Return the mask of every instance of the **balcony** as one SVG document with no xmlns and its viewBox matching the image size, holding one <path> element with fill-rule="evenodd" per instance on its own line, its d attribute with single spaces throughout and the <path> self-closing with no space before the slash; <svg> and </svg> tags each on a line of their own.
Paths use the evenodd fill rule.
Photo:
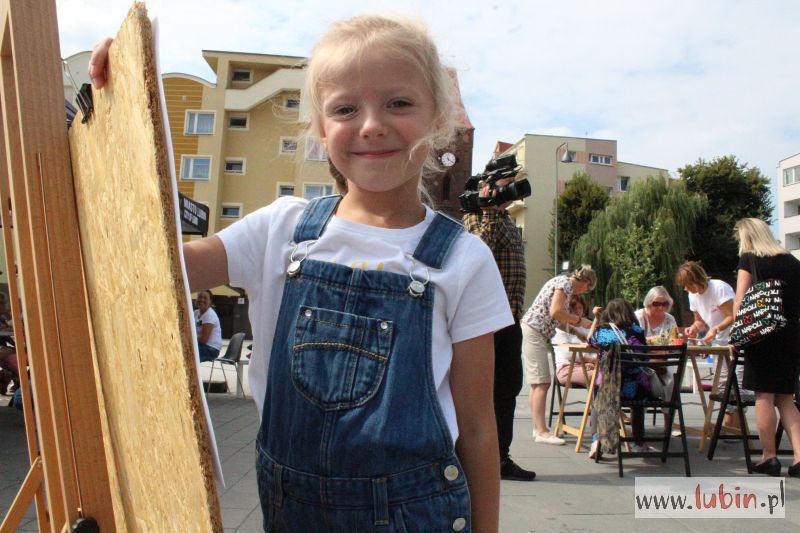
<svg viewBox="0 0 800 533">
<path fill-rule="evenodd" d="M 305 77 L 305 70 L 297 68 L 298 69 L 280 69 L 265 78 L 245 89 L 227 89 L 225 93 L 225 110 L 230 111 L 248 111 L 265 101 L 284 91 L 299 91 L 302 87 Z"/>
</svg>

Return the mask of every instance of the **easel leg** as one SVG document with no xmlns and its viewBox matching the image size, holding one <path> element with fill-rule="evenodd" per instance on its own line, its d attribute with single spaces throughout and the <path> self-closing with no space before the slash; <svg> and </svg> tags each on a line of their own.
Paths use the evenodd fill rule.
<svg viewBox="0 0 800 533">
<path fill-rule="evenodd" d="M 0 526 L 0 533 L 11 533 L 16 531 L 28 508 L 33 500 L 36 493 L 40 490 L 43 478 L 41 459 L 37 457 L 32 465 L 3 522 Z"/>
</svg>

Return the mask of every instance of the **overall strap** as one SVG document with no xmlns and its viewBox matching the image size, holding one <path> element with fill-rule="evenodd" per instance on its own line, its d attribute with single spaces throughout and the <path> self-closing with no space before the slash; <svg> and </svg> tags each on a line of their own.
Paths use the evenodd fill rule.
<svg viewBox="0 0 800 533">
<path fill-rule="evenodd" d="M 465 231 L 461 223 L 438 211 L 434 219 L 422 237 L 415 250 L 413 256 L 415 260 L 429 267 L 437 269 L 441 269 L 444 261 L 452 246 L 456 239 L 462 231 Z"/>
<path fill-rule="evenodd" d="M 308 204 L 299 218 L 294 230 L 293 241 L 297 243 L 308 241 L 317 240 L 323 232 L 327 224 L 341 199 L 341 195 L 331 195 L 312 199 Z"/>
</svg>

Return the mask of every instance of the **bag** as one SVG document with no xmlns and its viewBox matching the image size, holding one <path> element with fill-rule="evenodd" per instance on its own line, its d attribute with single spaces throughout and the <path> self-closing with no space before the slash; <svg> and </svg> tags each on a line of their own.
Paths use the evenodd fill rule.
<svg viewBox="0 0 800 533">
<path fill-rule="evenodd" d="M 770 335 L 784 328 L 787 322 L 783 308 L 783 281 L 776 279 L 768 279 L 760 281 L 755 281 L 757 277 L 754 260 L 752 268 L 754 281 L 748 288 L 743 298 L 731 329 L 730 342 L 737 348 L 742 349 L 762 341 Z"/>
<path fill-rule="evenodd" d="M 602 453 L 609 454 L 617 453 L 619 445 L 620 386 L 621 382 L 621 366 L 618 360 L 619 345 L 614 343 L 605 357 L 599 358 L 600 374 L 603 380 L 594 403 L 594 407 L 597 418 L 597 429 Z"/>
</svg>

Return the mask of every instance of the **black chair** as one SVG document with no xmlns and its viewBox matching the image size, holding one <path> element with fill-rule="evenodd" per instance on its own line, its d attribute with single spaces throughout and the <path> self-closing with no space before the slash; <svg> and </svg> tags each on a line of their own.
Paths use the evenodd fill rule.
<svg viewBox="0 0 800 533">
<path fill-rule="evenodd" d="M 623 458 L 658 457 L 665 464 L 668 457 L 683 457 L 686 477 L 691 477 L 688 449 L 681 398 L 681 387 L 687 356 L 686 346 L 651 346 L 615 345 L 608 356 L 617 357 L 623 374 L 626 368 L 633 367 L 649 368 L 656 372 L 663 369 L 673 374 L 674 384 L 671 396 L 665 399 L 620 399 L 620 407 L 639 408 L 646 410 L 651 408 L 668 409 L 667 421 L 660 436 L 643 436 L 643 442 L 659 442 L 663 445 L 661 451 L 641 452 L 623 451 L 623 443 L 635 442 L 632 434 L 627 436 L 620 435 L 620 440 L 617 452 L 619 476 L 623 478 Z M 678 412 L 682 451 L 670 453 L 669 449 L 674 417 Z"/>
<path fill-rule="evenodd" d="M 243 343 L 245 336 L 245 332 L 240 332 L 233 335 L 230 340 L 224 356 L 221 356 L 213 360 L 210 374 L 206 390 L 207 394 L 210 390 L 213 376 L 216 363 L 219 363 L 226 381 L 227 384 L 227 377 L 225 371 L 225 365 L 233 365 L 235 370 L 239 386 L 243 391 L 243 386 L 238 372 L 238 368 L 242 353 Z"/>
<path fill-rule="evenodd" d="M 554 349 L 550 351 L 553 370 L 548 426 L 552 427 L 553 417 L 558 415 L 563 399 L 563 395 L 562 391 L 564 386 L 558 381 L 557 374 L 557 367 Z M 584 413 L 584 410 L 567 411 L 565 405 L 564 419 L 571 416 L 582 417 Z M 578 384 L 570 383 L 570 390 L 580 389 L 585 390 L 586 386 Z M 580 368 L 579 356 L 576 356 L 575 367 Z M 554 402 L 556 394 L 558 398 L 558 403 Z M 582 401 L 570 402 L 573 403 L 583 403 Z M 591 371 L 588 376 L 591 377 Z"/>
<path fill-rule="evenodd" d="M 748 473 L 753 473 L 752 455 L 762 453 L 762 448 L 750 446 L 750 441 L 756 441 L 760 438 L 756 433 L 750 434 L 744 412 L 744 407 L 755 406 L 755 395 L 751 392 L 742 392 L 736 379 L 728 379 L 724 391 L 710 396 L 711 399 L 720 403 L 718 415 L 713 434 L 710 440 L 707 456 L 708 460 L 713 460 L 718 441 L 721 437 L 725 412 L 729 404 L 733 404 L 737 410 L 739 422 L 738 433 L 726 433 L 722 438 L 742 441 L 746 465 Z M 743 352 L 737 350 L 735 356 L 728 364 L 728 378 L 735 378 L 737 367 L 743 364 L 745 356 Z M 792 450 L 779 449 L 784 431 L 782 424 L 779 419 L 775 437 L 776 455 L 793 455 Z M 800 395 L 796 384 L 795 391 L 795 403 L 800 409 Z"/>
</svg>

